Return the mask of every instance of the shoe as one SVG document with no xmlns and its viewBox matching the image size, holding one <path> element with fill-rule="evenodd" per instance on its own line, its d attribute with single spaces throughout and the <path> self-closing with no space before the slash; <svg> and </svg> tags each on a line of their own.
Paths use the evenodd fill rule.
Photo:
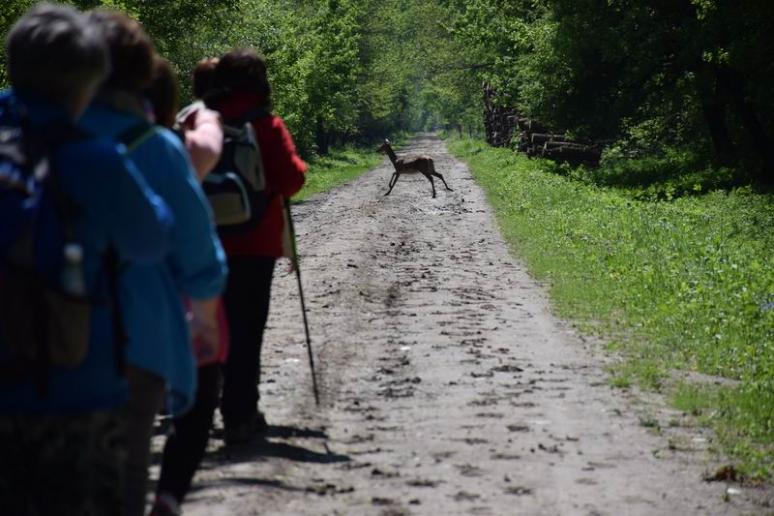
<svg viewBox="0 0 774 516">
<path fill-rule="evenodd" d="M 179 516 L 182 514 L 179 503 L 177 501 L 174 497 L 165 493 L 163 493 L 157 496 L 149 516 Z"/>
<path fill-rule="evenodd" d="M 258 411 L 247 422 L 229 425 L 224 428 L 224 440 L 227 445 L 233 445 L 244 444 L 250 441 L 251 437 L 255 435 L 263 436 L 267 433 L 268 425 L 264 414 Z"/>
<path fill-rule="evenodd" d="M 268 424 L 264 415 L 262 412 L 258 411 L 253 418 L 252 425 L 253 423 L 253 432 L 260 435 L 265 435 L 268 430 Z"/>
<path fill-rule="evenodd" d="M 252 435 L 252 422 L 245 422 L 238 424 L 230 425 L 224 428 L 224 440 L 227 445 L 236 445 L 248 443 Z"/>
</svg>

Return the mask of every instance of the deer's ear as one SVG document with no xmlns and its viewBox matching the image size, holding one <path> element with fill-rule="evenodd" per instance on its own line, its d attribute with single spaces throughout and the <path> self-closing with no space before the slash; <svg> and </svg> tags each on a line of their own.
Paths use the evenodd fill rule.
<svg viewBox="0 0 774 516">
<path fill-rule="evenodd" d="M 385 139 L 385 144 L 388 144 L 389 146 L 390 143 L 389 139 Z"/>
</svg>

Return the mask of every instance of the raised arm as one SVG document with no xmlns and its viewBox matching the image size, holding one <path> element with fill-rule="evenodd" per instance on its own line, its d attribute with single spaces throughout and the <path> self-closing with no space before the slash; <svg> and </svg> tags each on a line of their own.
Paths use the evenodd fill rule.
<svg viewBox="0 0 774 516">
<path fill-rule="evenodd" d="M 217 163 L 222 151 L 223 131 L 218 113 L 207 109 L 203 108 L 192 112 L 183 124 L 185 145 L 191 158 L 198 180 L 201 181 L 206 174 L 210 172 Z"/>
</svg>

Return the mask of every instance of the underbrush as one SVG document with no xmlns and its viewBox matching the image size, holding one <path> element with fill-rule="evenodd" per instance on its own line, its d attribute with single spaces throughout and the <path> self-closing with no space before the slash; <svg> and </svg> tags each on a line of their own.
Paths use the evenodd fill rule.
<svg viewBox="0 0 774 516">
<path fill-rule="evenodd" d="M 718 190 L 730 190 L 750 181 L 739 168 L 713 166 L 701 158 L 688 152 L 675 149 L 669 149 L 661 155 L 631 159 L 609 155 L 604 159 L 601 167 L 592 169 L 584 167 L 571 167 L 565 164 L 550 164 L 550 169 L 556 172 L 587 183 L 601 186 L 614 187 L 631 198 L 649 201 L 671 201 L 680 197 L 701 195 Z"/>
<path fill-rule="evenodd" d="M 503 234 L 537 278 L 547 281 L 558 314 L 576 320 L 581 328 L 602 334 L 626 359 L 614 372 L 613 383 L 624 386 L 634 381 L 651 388 L 667 390 L 676 401 L 690 398 L 726 449 L 740 460 L 739 468 L 750 477 L 771 477 L 774 472 L 774 195 L 756 193 L 747 187 L 732 188 L 733 177 L 707 176 L 712 171 L 658 175 L 653 183 L 645 180 L 654 163 L 609 164 L 595 171 L 565 168 L 559 175 L 553 163 L 530 159 L 506 149 L 494 149 L 477 140 L 451 140 L 449 149 L 468 163 L 496 211 Z M 738 380 L 734 386 L 708 388 L 668 381 L 675 368 Z M 694 184 L 689 195 L 659 195 L 675 176 L 682 184 Z"/>
</svg>

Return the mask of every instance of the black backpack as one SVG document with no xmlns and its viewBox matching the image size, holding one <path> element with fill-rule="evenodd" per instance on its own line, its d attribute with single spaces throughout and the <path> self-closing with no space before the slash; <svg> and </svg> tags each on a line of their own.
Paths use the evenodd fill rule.
<svg viewBox="0 0 774 516">
<path fill-rule="evenodd" d="M 223 126 L 224 136 L 222 153 L 219 161 L 211 172 L 204 179 L 202 186 L 212 208 L 215 222 L 220 233 L 225 234 L 241 233 L 256 226 L 265 213 L 269 200 L 266 190 L 266 181 L 262 156 L 252 123 L 257 118 L 269 115 L 264 109 L 256 109 L 239 119 L 225 120 Z"/>
</svg>

